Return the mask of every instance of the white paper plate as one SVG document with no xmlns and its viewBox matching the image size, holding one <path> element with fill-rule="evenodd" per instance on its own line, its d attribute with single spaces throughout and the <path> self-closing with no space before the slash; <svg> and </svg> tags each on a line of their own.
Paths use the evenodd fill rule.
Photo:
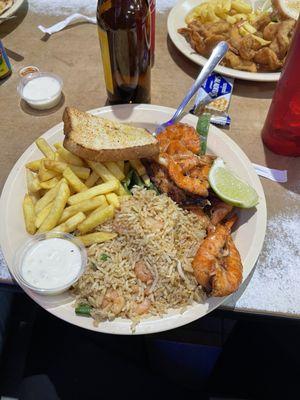
<svg viewBox="0 0 300 400">
<path fill-rule="evenodd" d="M 178 29 L 186 26 L 185 19 L 186 15 L 195 7 L 206 0 L 180 0 L 170 12 L 168 19 L 168 32 L 172 41 L 179 51 L 198 65 L 203 66 L 207 60 L 206 58 L 196 53 L 191 47 L 184 37 L 177 32 Z M 221 66 L 218 66 L 215 71 L 223 75 L 244 80 L 270 82 L 279 81 L 280 72 L 262 72 L 254 73 L 243 71 L 233 69 Z M 258 1 L 253 0 L 249 3 L 257 5 Z"/>
<path fill-rule="evenodd" d="M 5 18 L 14 15 L 21 6 L 25 0 L 14 0 L 14 2 L 12 6 L 2 14 L 0 16 L 1 18 Z M 5 21 L 1 21 L 0 19 L 0 24 Z"/>
<path fill-rule="evenodd" d="M 266 206 L 264 192 L 259 179 L 249 160 L 239 147 L 224 133 L 215 127 L 211 125 L 208 142 L 208 152 L 221 156 L 233 170 L 255 188 L 260 198 L 260 202 L 256 209 L 241 211 L 238 228 L 234 234 L 235 242 L 241 254 L 244 267 L 243 279 L 245 280 L 253 268 L 261 250 L 266 230 Z M 33 143 L 23 154 L 16 163 L 6 181 L 0 201 L 0 244 L 11 273 L 14 277 L 13 257 L 16 251 L 28 238 L 24 225 L 22 211 L 22 200 L 26 190 L 24 165 L 31 160 L 42 157 L 39 151 Z M 119 334 L 131 334 L 130 321 L 123 319 L 117 319 L 113 321 L 101 323 L 98 327 L 94 327 L 92 318 L 76 317 L 72 303 L 72 297 L 67 293 L 54 297 L 46 297 L 40 296 L 28 290 L 25 290 L 29 296 L 46 310 L 64 320 L 84 328 L 100 332 Z M 170 108 L 152 105 L 121 105 L 123 106 L 105 107 L 93 110 L 90 113 L 114 120 L 124 121 L 153 130 L 160 123 L 170 119 L 175 110 Z M 177 311 L 172 311 L 162 318 L 154 318 L 146 319 L 137 326 L 136 334 L 143 334 L 163 331 L 183 325 L 202 317 L 223 303 L 227 298 L 210 298 L 206 303 L 190 306 L 182 315 Z M 50 144 L 63 140 L 63 124 L 60 123 L 42 135 Z M 192 115 L 188 115 L 182 120 L 191 125 L 196 126 L 197 118 Z"/>
</svg>

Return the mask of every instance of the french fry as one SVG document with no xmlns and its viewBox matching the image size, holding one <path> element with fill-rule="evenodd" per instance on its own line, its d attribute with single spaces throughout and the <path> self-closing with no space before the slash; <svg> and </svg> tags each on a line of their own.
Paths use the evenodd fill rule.
<svg viewBox="0 0 300 400">
<path fill-rule="evenodd" d="M 230 11 L 231 7 L 231 0 L 224 0 L 222 1 L 223 11 L 224 13 L 228 13 Z"/>
<path fill-rule="evenodd" d="M 82 242 L 84 246 L 89 246 L 93 244 L 100 243 L 110 240 L 116 237 L 117 235 L 116 233 L 104 232 L 95 232 L 85 235 L 75 237 L 78 239 Z"/>
<path fill-rule="evenodd" d="M 38 138 L 35 142 L 40 151 L 48 158 L 54 160 L 55 156 L 54 152 L 50 146 L 44 138 Z"/>
<path fill-rule="evenodd" d="M 109 204 L 114 206 L 116 208 L 120 208 L 120 202 L 118 196 L 114 193 L 108 193 L 110 194 L 106 194 L 106 198 Z"/>
<path fill-rule="evenodd" d="M 128 194 L 120 182 L 119 188 L 114 191 L 118 196 L 128 195 L 126 194 Z"/>
<path fill-rule="evenodd" d="M 36 216 L 35 225 L 37 229 L 41 226 L 43 222 L 48 215 L 53 205 L 53 202 L 51 202 L 39 212 Z"/>
<path fill-rule="evenodd" d="M 40 182 L 37 176 L 30 170 L 26 169 L 26 177 L 27 187 L 29 194 L 32 194 L 39 191 L 41 188 Z"/>
<path fill-rule="evenodd" d="M 61 232 L 68 233 L 75 231 L 78 225 L 79 224 L 85 220 L 86 218 L 85 214 L 82 212 L 78 212 L 78 213 L 74 215 L 70 218 L 61 224 L 52 229 L 54 230 L 52 231 L 57 231 Z"/>
<path fill-rule="evenodd" d="M 98 180 L 99 179 L 99 175 L 94 171 L 92 171 L 90 175 L 85 182 L 85 185 L 89 188 L 93 186 Z"/>
<path fill-rule="evenodd" d="M 116 162 L 121 171 L 124 173 L 124 167 L 125 161 L 119 160 L 121 161 L 118 161 Z"/>
<path fill-rule="evenodd" d="M 65 182 L 67 181 L 63 178 L 64 179 L 60 180 L 56 186 L 45 193 L 44 196 L 39 199 L 35 205 L 35 210 L 36 214 L 37 214 L 50 203 L 54 200 L 59 189 L 60 184 L 64 181 Z"/>
<path fill-rule="evenodd" d="M 94 171 L 101 177 L 104 182 L 113 181 L 115 181 L 119 183 L 119 180 L 103 165 L 104 164 L 91 161 L 87 161 L 87 162 L 90 167 Z"/>
<path fill-rule="evenodd" d="M 35 212 L 34 205 L 30 196 L 31 195 L 26 194 L 23 201 L 23 213 L 27 232 L 32 235 L 36 233 L 35 218 L 36 217 Z"/>
<path fill-rule="evenodd" d="M 84 191 L 73 195 L 69 197 L 68 202 L 68 204 L 72 205 L 76 204 L 85 200 L 87 200 L 102 194 L 106 194 L 111 192 L 117 190 L 120 185 L 119 181 L 115 180 L 113 181 L 105 182 L 99 185 L 93 187 Z"/>
<path fill-rule="evenodd" d="M 227 15 L 229 16 L 226 17 L 226 21 L 232 25 L 236 23 L 237 22 L 234 16 Z"/>
<path fill-rule="evenodd" d="M 90 173 L 90 169 L 85 167 L 75 166 L 62 161 L 52 160 L 46 159 L 44 162 L 45 167 L 50 170 L 57 171 L 55 172 L 63 173 L 66 168 L 68 167 L 79 177 L 77 178 L 86 179 L 89 177 Z"/>
<path fill-rule="evenodd" d="M 45 159 L 44 161 L 44 165 L 46 169 L 58 172 L 59 173 L 63 173 L 66 168 L 67 168 L 68 164 L 65 162 L 61 162 L 61 161 Z"/>
<path fill-rule="evenodd" d="M 246 21 L 243 25 L 243 28 L 247 30 L 250 34 L 253 34 L 257 32 L 256 28 L 252 26 L 252 25 L 247 22 Z"/>
<path fill-rule="evenodd" d="M 110 205 L 104 208 L 102 206 L 95 210 L 82 222 L 78 225 L 77 229 L 83 234 L 90 231 L 96 227 L 97 226 L 103 223 L 109 219 L 113 218 L 114 214 L 114 206 Z"/>
<path fill-rule="evenodd" d="M 59 188 L 51 209 L 49 213 L 43 222 L 38 231 L 40 233 L 46 232 L 52 230 L 57 224 L 60 219 L 68 199 L 70 195 L 70 191 L 68 185 L 65 181 L 62 181 L 59 186 Z"/>
<path fill-rule="evenodd" d="M 85 180 L 88 179 L 89 176 L 91 171 L 90 168 L 73 165 L 69 164 L 70 169 L 76 174 L 78 178 Z"/>
<path fill-rule="evenodd" d="M 71 169 L 71 168 L 68 167 L 64 170 L 63 175 L 67 180 L 72 188 L 77 192 L 82 192 L 88 189 L 86 185 L 81 181 Z"/>
<path fill-rule="evenodd" d="M 59 174 L 58 172 L 49 170 L 45 167 L 45 161 L 48 161 L 46 160 L 42 160 L 41 163 L 40 168 L 38 174 L 38 176 L 41 182 L 46 181 L 52 179 L 53 177 L 57 177 Z"/>
<path fill-rule="evenodd" d="M 31 193 L 30 196 L 34 205 L 35 205 L 40 198 L 40 192 L 34 192 L 36 193 Z"/>
<path fill-rule="evenodd" d="M 134 159 L 136 160 L 129 160 L 129 162 L 134 169 L 135 169 L 138 174 L 139 175 L 141 176 L 147 173 L 145 168 L 144 166 L 139 159 Z"/>
<path fill-rule="evenodd" d="M 123 172 L 115 162 L 105 162 L 103 163 L 106 167 L 115 177 L 116 178 L 120 181 L 121 181 L 126 178 Z"/>
<path fill-rule="evenodd" d="M 51 179 L 47 181 L 45 181 L 40 183 L 40 187 L 43 189 L 51 189 L 56 186 L 56 185 L 59 181 L 60 180 L 56 177 L 55 177 Z"/>
<path fill-rule="evenodd" d="M 71 153 L 71 152 L 64 148 L 62 144 L 61 143 L 57 143 L 53 145 L 56 148 L 59 155 L 64 161 L 70 164 L 78 166 L 84 166 L 84 164 L 83 160 L 79 157 Z"/>
<path fill-rule="evenodd" d="M 238 13 L 242 13 L 247 14 L 252 12 L 252 8 L 251 5 L 250 5 L 243 1 L 244 2 L 237 0 L 232 0 L 231 5 L 232 9 L 236 10 Z"/>
<path fill-rule="evenodd" d="M 34 172 L 38 172 L 41 164 L 41 161 L 45 159 L 44 158 L 42 159 L 36 160 L 28 162 L 28 163 L 24 166 L 28 169 Z"/>
<path fill-rule="evenodd" d="M 59 221 L 60 224 L 64 222 L 71 217 L 79 212 L 88 212 L 93 210 L 101 206 L 105 205 L 107 206 L 108 204 L 104 195 L 100 195 L 91 199 L 86 200 L 69 207 L 65 208 L 61 217 Z"/>
<path fill-rule="evenodd" d="M 252 35 L 253 38 L 259 42 L 261 46 L 266 46 L 270 44 L 271 42 L 272 41 L 268 41 L 256 35 Z"/>
</svg>

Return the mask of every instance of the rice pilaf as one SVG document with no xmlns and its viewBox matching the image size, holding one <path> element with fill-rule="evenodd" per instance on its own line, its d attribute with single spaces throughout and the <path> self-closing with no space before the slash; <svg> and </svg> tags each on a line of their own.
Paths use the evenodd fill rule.
<svg viewBox="0 0 300 400">
<path fill-rule="evenodd" d="M 130 318 L 135 324 L 142 318 L 146 316 L 163 316 L 170 308 L 183 310 L 194 301 L 201 302 L 205 296 L 203 291 L 196 281 L 191 264 L 196 252 L 206 233 L 201 221 L 196 215 L 182 209 L 165 194 L 156 195 L 155 191 L 135 188 L 132 196 L 122 201 L 120 210 L 116 212 L 115 218 L 101 226 L 98 230 L 118 233 L 117 237 L 110 241 L 92 245 L 88 250 L 88 263 L 86 271 L 73 288 L 76 295 L 76 304 L 89 304 L 92 308 L 91 314 L 96 324 L 106 319 L 112 320 L 116 317 Z"/>
</svg>

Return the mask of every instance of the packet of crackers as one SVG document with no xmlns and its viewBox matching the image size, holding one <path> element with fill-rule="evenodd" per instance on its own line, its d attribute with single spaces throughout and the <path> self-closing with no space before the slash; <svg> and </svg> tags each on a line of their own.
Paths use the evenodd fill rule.
<svg viewBox="0 0 300 400">
<path fill-rule="evenodd" d="M 230 103 L 232 93 L 233 89 L 233 84 L 234 80 L 230 78 L 222 76 L 216 73 L 212 73 L 207 79 L 198 91 L 193 109 L 190 111 L 194 114 L 197 115 L 204 112 L 211 114 L 211 118 L 210 122 L 217 125 L 225 126 L 229 126 L 231 122 L 230 116 L 228 115 L 228 111 Z"/>
</svg>

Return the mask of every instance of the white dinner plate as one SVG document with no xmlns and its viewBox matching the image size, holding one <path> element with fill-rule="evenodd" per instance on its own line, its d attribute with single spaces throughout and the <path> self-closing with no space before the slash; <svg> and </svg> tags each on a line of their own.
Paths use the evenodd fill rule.
<svg viewBox="0 0 300 400">
<path fill-rule="evenodd" d="M 12 6 L 4 12 L 5 13 L 0 14 L 0 18 L 5 18 L 14 15 L 21 6 L 25 0 L 14 0 L 14 2 Z M 0 19 L 0 23 L 1 25 L 1 21 Z M 3 20 L 2 22 L 4 22 Z"/>
<path fill-rule="evenodd" d="M 185 19 L 186 15 L 194 8 L 206 0 L 179 0 L 173 9 L 170 11 L 167 22 L 169 35 L 172 41 L 179 51 L 198 65 L 202 66 L 206 63 L 207 59 L 194 51 L 190 45 L 182 35 L 178 33 L 178 29 L 186 26 Z M 260 72 L 254 73 L 243 71 L 233 69 L 221 66 L 218 66 L 215 71 L 223 75 L 244 80 L 268 82 L 279 81 L 280 72 Z M 252 0 L 248 2 L 256 7 L 262 1 L 258 0 Z"/>
<path fill-rule="evenodd" d="M 211 125 L 208 140 L 208 152 L 222 157 L 231 169 L 255 188 L 261 200 L 255 209 L 239 211 L 239 222 L 234 235 L 234 240 L 240 252 L 244 267 L 243 280 L 247 278 L 254 266 L 262 247 L 266 228 L 266 206 L 264 192 L 259 179 L 250 161 L 240 148 L 227 135 L 217 128 Z M 22 212 L 22 200 L 26 191 L 25 172 L 24 166 L 27 162 L 40 158 L 41 154 L 33 142 L 19 159 L 11 171 L 4 186 L 0 201 L 0 243 L 11 274 L 15 276 L 13 261 L 14 255 L 18 249 L 29 237 L 25 230 Z M 29 296 L 46 310 L 58 317 L 75 325 L 95 331 L 116 334 L 131 334 L 131 321 L 124 319 L 118 318 L 113 321 L 100 323 L 98 327 L 94 327 L 92 318 L 76 316 L 72 305 L 73 299 L 69 293 L 56 296 L 41 296 L 23 288 Z M 90 111 L 92 114 L 119 121 L 141 126 L 153 131 L 158 124 L 171 118 L 174 113 L 174 109 L 160 106 L 140 104 L 142 105 L 125 105 L 109 107 L 104 107 Z M 195 304 L 191 306 L 182 314 L 177 310 L 172 310 L 162 318 L 158 317 L 147 318 L 137 325 L 135 334 L 144 334 L 164 331 L 181 326 L 204 316 L 224 302 L 227 298 L 210 298 L 203 304 Z M 63 124 L 61 123 L 52 128 L 42 135 L 50 144 L 63 140 Z M 190 113 L 181 120 L 195 127 L 198 119 Z"/>
</svg>

